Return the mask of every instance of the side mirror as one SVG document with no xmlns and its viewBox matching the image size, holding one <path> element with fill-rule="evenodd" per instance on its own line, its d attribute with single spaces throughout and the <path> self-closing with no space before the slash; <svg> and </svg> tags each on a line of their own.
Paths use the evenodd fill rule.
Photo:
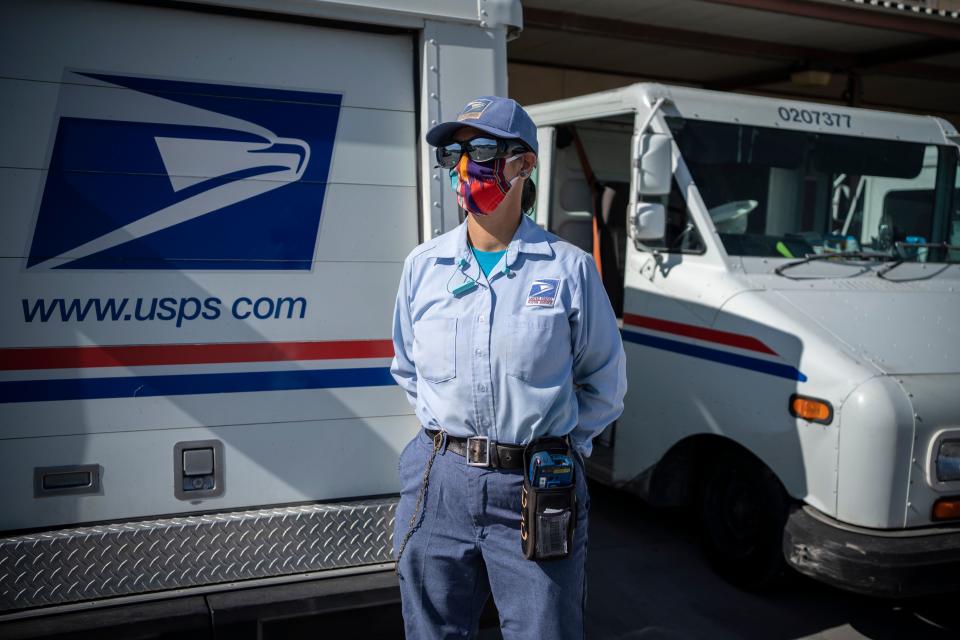
<svg viewBox="0 0 960 640">
<path fill-rule="evenodd" d="M 670 136 L 658 133 L 652 133 L 642 136 L 640 142 L 640 151 L 637 163 L 639 170 L 638 182 L 637 182 L 639 194 L 645 196 L 658 196 L 669 195 L 671 190 L 672 166 L 672 140 Z"/>
<path fill-rule="evenodd" d="M 663 204 L 642 202 L 637 204 L 630 220 L 630 230 L 634 239 L 641 241 L 654 241 L 662 239 L 665 235 L 665 208 Z"/>
</svg>

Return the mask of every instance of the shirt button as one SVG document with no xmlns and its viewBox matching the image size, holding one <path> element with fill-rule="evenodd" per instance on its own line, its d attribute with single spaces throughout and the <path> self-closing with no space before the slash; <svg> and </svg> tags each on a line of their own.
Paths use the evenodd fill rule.
<svg viewBox="0 0 960 640">
<path fill-rule="evenodd" d="M 482 349 L 477 349 L 476 348 L 475 353 L 478 356 L 482 356 L 483 354 L 483 353 Z"/>
<path fill-rule="evenodd" d="M 483 323 L 485 323 L 486 319 L 483 315 L 478 318 L 478 322 L 482 324 Z"/>
<path fill-rule="evenodd" d="M 486 388 L 485 385 L 481 384 L 479 385 L 478 386 L 478 390 L 482 392 L 485 392 Z"/>
</svg>

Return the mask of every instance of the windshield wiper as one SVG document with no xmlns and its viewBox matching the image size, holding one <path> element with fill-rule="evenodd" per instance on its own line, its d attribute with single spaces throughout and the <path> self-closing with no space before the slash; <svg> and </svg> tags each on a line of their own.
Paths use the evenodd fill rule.
<svg viewBox="0 0 960 640">
<path fill-rule="evenodd" d="M 788 269 L 816 261 L 821 261 L 831 259 L 852 260 L 878 260 L 883 261 L 895 259 L 891 256 L 883 253 L 869 253 L 861 251 L 843 251 L 837 252 L 809 255 L 804 258 L 778 266 L 774 271 L 778 275 L 791 279 L 797 280 L 814 279 L 822 279 L 830 276 L 791 276 L 783 273 Z M 857 274 L 866 272 L 869 269 L 863 269 Z"/>
<path fill-rule="evenodd" d="M 909 282 L 930 279 L 938 275 L 957 262 L 945 259 L 943 267 L 931 273 L 920 276 L 897 279 L 893 279 L 886 277 L 889 272 L 907 262 L 907 257 L 903 251 L 904 247 L 919 248 L 939 248 L 945 251 L 960 251 L 960 246 L 943 243 L 906 243 L 898 242 L 894 245 L 898 254 L 897 258 L 893 264 L 888 265 L 877 271 L 877 276 L 882 279 L 892 282 Z"/>
</svg>

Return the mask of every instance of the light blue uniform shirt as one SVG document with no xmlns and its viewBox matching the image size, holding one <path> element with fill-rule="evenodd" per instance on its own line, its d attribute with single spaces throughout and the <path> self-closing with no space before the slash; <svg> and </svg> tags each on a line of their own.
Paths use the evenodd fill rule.
<svg viewBox="0 0 960 640">
<path fill-rule="evenodd" d="M 626 390 L 625 357 L 616 319 L 591 255 L 545 231 L 525 214 L 505 254 L 487 278 L 481 273 L 467 240 L 467 223 L 415 248 L 405 260 L 393 318 L 394 357 L 390 371 L 404 390 L 424 428 L 442 429 L 457 437 L 486 436 L 498 442 L 525 444 L 538 437 L 571 435 L 576 447 L 586 456 L 592 451 L 591 439 L 621 414 Z M 467 280 L 466 274 L 477 280 L 478 287 L 457 296 L 450 291 Z"/>
</svg>

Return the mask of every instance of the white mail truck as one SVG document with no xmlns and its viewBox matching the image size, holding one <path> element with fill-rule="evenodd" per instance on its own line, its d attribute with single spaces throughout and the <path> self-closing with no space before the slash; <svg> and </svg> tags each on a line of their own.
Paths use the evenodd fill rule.
<svg viewBox="0 0 960 640">
<path fill-rule="evenodd" d="M 740 585 L 757 588 L 775 582 L 787 566 L 846 589 L 878 595 L 903 596 L 960 588 L 960 187 L 956 130 L 942 119 L 651 84 L 639 85 L 530 107 L 540 135 L 538 223 L 596 255 L 608 294 L 622 323 L 629 387 L 623 417 L 603 434 L 588 465 L 596 479 L 634 491 L 654 504 L 685 507 L 698 515 L 708 555 L 719 570 Z"/>
<path fill-rule="evenodd" d="M 0 480 L 0 636 L 96 627 L 146 638 L 211 627 L 222 637 L 282 637 L 292 618 L 351 606 L 350 592 L 369 604 L 397 599 L 391 544 L 399 451 L 419 427 L 411 408 L 390 375 L 392 310 L 403 259 L 415 245 L 458 224 L 458 209 L 421 133 L 479 94 L 506 95 L 506 42 L 522 28 L 519 0 L 210 0 L 174 1 L 10 0 L 0 3 L 0 186 Z"/>
</svg>

